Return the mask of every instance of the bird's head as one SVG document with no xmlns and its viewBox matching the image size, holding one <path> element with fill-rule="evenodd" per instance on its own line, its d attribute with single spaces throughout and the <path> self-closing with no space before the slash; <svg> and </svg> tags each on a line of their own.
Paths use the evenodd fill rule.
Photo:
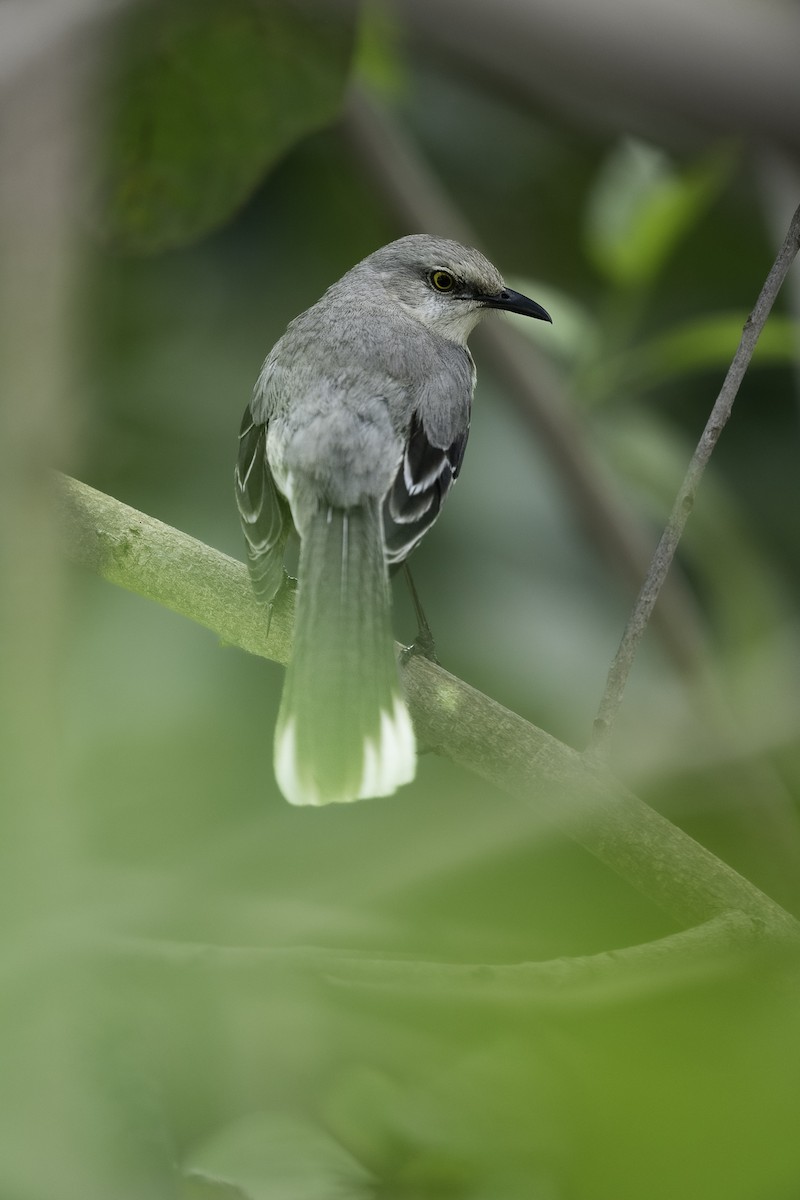
<svg viewBox="0 0 800 1200">
<path fill-rule="evenodd" d="M 424 235 L 411 235 L 388 244 L 365 259 L 356 269 L 374 280 L 375 285 L 381 287 L 390 301 L 397 304 L 427 327 L 449 340 L 463 344 L 486 310 L 499 309 L 549 321 L 551 317 L 541 305 L 506 286 L 500 273 L 479 251 L 451 240 Z"/>
</svg>

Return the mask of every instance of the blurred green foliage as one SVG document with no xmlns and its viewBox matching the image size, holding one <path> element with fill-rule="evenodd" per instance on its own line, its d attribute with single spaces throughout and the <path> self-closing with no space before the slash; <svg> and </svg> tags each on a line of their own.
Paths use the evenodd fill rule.
<svg viewBox="0 0 800 1200">
<path fill-rule="evenodd" d="M 275 161 L 302 136 L 332 120 L 339 108 L 353 48 L 354 21 L 344 22 L 343 5 L 334 13 L 324 4 L 299 5 L 287 0 L 167 0 L 134 4 L 117 24 L 107 65 L 106 132 L 96 212 L 99 231 L 113 247 L 134 252 L 154 252 L 195 240 L 232 217 Z"/>
<path fill-rule="evenodd" d="M 390 983 L 358 986 L 315 964 L 311 946 L 398 961 L 497 964 L 600 953 L 674 933 L 671 919 L 551 828 L 535 795 L 524 806 L 429 754 L 415 783 L 391 800 L 316 811 L 290 809 L 272 781 L 271 745 L 282 671 L 229 648 L 170 613 L 72 572 L 63 660 L 62 798 L 72 829 L 69 903 L 34 925 L 5 913 L 1 970 L 0 1193 L 23 1200 L 246 1197 L 250 1200 L 675 1200 L 792 1200 L 800 1189 L 796 1119 L 800 1074 L 797 966 L 792 953 L 725 954 L 694 974 L 643 976 L 634 986 L 531 996 L 529 1001 L 398 993 Z M 111 104 L 99 166 L 98 243 L 83 246 L 78 447 L 64 466 L 94 485 L 241 558 L 231 480 L 238 422 L 265 353 L 290 319 L 363 254 L 403 232 L 336 116 L 349 71 L 376 87 L 509 278 L 552 309 L 556 325 L 536 340 L 604 473 L 655 540 L 775 250 L 759 184 L 742 148 L 659 145 L 512 100 L 483 76 L 426 54 L 388 9 L 370 9 L 352 69 L 353 7 L 257 0 L 185 5 L 170 0 L 123 16 L 103 73 Z M 696 599 L 723 708 L 709 712 L 652 634 L 637 667 L 618 733 L 617 766 L 647 799 L 794 912 L 800 912 L 798 613 L 800 510 L 797 495 L 797 323 L 785 303 L 772 319 L 689 526 L 679 565 Z M 415 573 L 447 667 L 565 740 L 584 745 L 633 591 L 586 536 L 554 464 L 483 363 L 476 344 L 479 379 L 469 457 L 446 514 L 415 557 Z M 414 632 L 406 598 L 397 594 L 398 636 Z M 262 960 L 262 947 L 295 952 Z"/>
</svg>

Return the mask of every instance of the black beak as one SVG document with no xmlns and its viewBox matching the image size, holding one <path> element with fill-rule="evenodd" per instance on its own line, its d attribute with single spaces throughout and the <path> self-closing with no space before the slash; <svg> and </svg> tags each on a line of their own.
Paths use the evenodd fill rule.
<svg viewBox="0 0 800 1200">
<path fill-rule="evenodd" d="M 482 296 L 484 306 L 507 311 L 542 320 L 552 323 L 552 319 L 547 311 L 535 301 L 509 288 L 505 288 L 495 295 Z"/>
</svg>

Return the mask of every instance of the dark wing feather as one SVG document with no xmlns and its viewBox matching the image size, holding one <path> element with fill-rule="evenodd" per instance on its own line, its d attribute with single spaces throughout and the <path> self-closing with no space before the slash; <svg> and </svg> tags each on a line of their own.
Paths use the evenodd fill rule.
<svg viewBox="0 0 800 1200">
<path fill-rule="evenodd" d="M 266 603 L 271 603 L 284 577 L 283 566 L 284 546 L 292 525 L 288 504 L 275 485 L 266 457 L 266 441 L 267 425 L 255 422 L 249 405 L 244 414 L 239 437 L 239 452 L 235 475 L 235 495 L 248 550 L 248 564 L 254 589 L 258 598 Z"/>
<path fill-rule="evenodd" d="M 438 516 L 443 501 L 459 472 L 465 451 L 469 429 L 468 425 L 447 447 L 437 447 L 431 441 L 417 412 L 412 417 L 409 435 L 402 460 L 393 483 L 386 497 L 383 510 L 386 556 L 388 564 L 399 564 L 410 554 Z"/>
</svg>

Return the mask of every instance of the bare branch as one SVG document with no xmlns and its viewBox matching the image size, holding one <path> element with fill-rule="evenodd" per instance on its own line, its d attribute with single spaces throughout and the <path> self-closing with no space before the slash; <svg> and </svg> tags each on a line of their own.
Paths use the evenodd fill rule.
<svg viewBox="0 0 800 1200">
<path fill-rule="evenodd" d="M 404 667 L 404 685 L 421 740 L 503 791 L 530 803 L 684 926 L 736 910 L 763 923 L 770 937 L 796 939 L 800 929 L 791 916 L 741 876 L 578 753 L 425 659 L 413 658 Z M 65 551 L 70 557 L 114 583 L 144 595 L 213 629 L 227 642 L 284 662 L 290 646 L 293 616 L 292 593 L 275 611 L 266 637 L 266 619 L 250 590 L 245 566 L 75 480 L 61 478 L 60 489 Z"/>
<path fill-rule="evenodd" d="M 598 752 L 608 738 L 620 705 L 637 649 L 652 614 L 695 500 L 700 481 L 721 433 L 731 414 L 733 404 L 759 338 L 784 279 L 800 248 L 800 206 L 790 222 L 789 229 L 752 312 L 745 323 L 739 345 L 678 493 L 669 520 L 656 550 L 644 583 L 623 634 L 621 642 L 610 668 L 605 689 L 594 725 L 593 749 Z"/>
</svg>

